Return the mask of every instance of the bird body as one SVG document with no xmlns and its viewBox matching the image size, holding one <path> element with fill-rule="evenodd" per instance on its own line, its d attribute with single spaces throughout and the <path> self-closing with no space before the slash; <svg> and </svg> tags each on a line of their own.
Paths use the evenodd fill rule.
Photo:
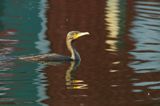
<svg viewBox="0 0 160 106">
<path fill-rule="evenodd" d="M 72 59 L 68 56 L 61 55 L 54 53 L 50 53 L 48 54 L 42 54 L 34 56 L 32 56 L 20 57 L 21 60 L 26 60 L 39 61 L 71 61 Z"/>
<path fill-rule="evenodd" d="M 90 34 L 88 32 L 72 31 L 70 31 L 67 35 L 66 39 L 66 43 L 67 47 L 71 54 L 71 56 L 66 56 L 54 53 L 42 54 L 34 56 L 31 56 L 19 57 L 20 60 L 35 61 L 60 61 L 58 62 L 63 61 L 72 61 L 81 60 L 80 56 L 79 54 L 73 46 L 72 44 L 74 40 L 75 40 L 82 36 Z"/>
</svg>

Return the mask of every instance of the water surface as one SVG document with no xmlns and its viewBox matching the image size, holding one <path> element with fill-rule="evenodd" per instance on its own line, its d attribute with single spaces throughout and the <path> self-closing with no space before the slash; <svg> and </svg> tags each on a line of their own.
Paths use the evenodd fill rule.
<svg viewBox="0 0 160 106">
<path fill-rule="evenodd" d="M 132 1 L 128 0 L 110 0 L 92 1 L 88 0 L 74 1 L 62 0 L 64 1 L 48 0 L 50 1 L 42 0 L 34 1 L 22 0 L 11 1 L 9 0 L 2 0 L 0 7 L 0 86 L 0 104 L 12 106 L 18 106 L 23 105 L 30 106 L 155 106 L 159 105 L 160 93 L 160 80 L 159 76 L 160 68 L 159 63 L 160 65 L 160 37 L 160 2 L 157 0 L 152 0 L 148 1 L 144 0 L 136 0 Z M 91 36 L 81 38 L 75 42 L 76 47 L 80 54 L 82 59 L 82 62 L 74 62 L 61 64 L 53 63 L 54 62 L 49 63 L 25 62 L 24 61 L 12 60 L 12 58 L 19 56 L 33 55 L 51 52 L 56 52 L 61 54 L 70 55 L 67 49 L 66 50 L 65 40 L 67 32 L 73 30 L 87 31 L 91 33 Z M 78 5 L 81 8 L 77 8 Z"/>
</svg>

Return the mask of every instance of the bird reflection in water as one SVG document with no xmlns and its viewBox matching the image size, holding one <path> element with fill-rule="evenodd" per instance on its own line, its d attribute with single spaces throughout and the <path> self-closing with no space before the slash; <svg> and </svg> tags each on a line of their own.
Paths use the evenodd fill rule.
<svg viewBox="0 0 160 106">
<path fill-rule="evenodd" d="M 69 68 L 67 69 L 65 77 L 66 83 L 66 89 L 81 89 L 79 90 L 84 89 L 88 89 L 88 84 L 86 84 L 84 80 L 77 79 L 76 77 L 76 73 L 78 66 L 79 68 L 80 62 L 81 61 L 71 61 L 70 64 Z M 40 62 L 40 63 L 50 66 L 57 66 L 62 64 L 65 62 Z"/>
<path fill-rule="evenodd" d="M 66 73 L 65 80 L 66 78 L 66 88 L 69 89 L 88 89 L 88 85 L 83 82 L 85 81 L 77 79 L 76 78 L 76 71 L 79 65 L 80 65 L 80 61 L 72 61 L 71 64 Z"/>
</svg>

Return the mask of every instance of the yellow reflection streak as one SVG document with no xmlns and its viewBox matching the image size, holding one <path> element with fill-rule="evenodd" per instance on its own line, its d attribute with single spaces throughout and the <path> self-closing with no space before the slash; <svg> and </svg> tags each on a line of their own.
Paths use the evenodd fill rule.
<svg viewBox="0 0 160 106">
<path fill-rule="evenodd" d="M 88 89 L 88 84 L 84 84 L 86 83 L 82 80 L 78 80 L 74 78 L 74 72 L 75 72 L 77 67 L 79 66 L 80 62 L 76 61 L 72 61 L 74 62 L 71 62 L 71 64 L 68 70 L 67 69 L 65 80 L 66 78 L 66 85 L 67 89 Z"/>
<path fill-rule="evenodd" d="M 105 15 L 106 27 L 107 25 L 106 30 L 109 31 L 109 34 L 106 36 L 111 39 L 109 39 L 106 41 L 104 42 L 110 46 L 111 47 L 105 50 L 113 52 L 117 51 L 117 45 L 116 47 L 117 41 L 117 40 L 119 32 L 119 11 L 120 13 L 119 9 L 119 5 L 118 7 L 119 3 L 119 0 L 107 0 L 106 5 L 105 11 Z"/>
</svg>

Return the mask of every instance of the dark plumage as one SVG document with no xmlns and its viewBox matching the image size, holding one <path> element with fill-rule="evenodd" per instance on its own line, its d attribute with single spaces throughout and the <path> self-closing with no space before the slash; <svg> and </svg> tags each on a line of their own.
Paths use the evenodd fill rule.
<svg viewBox="0 0 160 106">
<path fill-rule="evenodd" d="M 81 60 L 79 53 L 77 52 L 75 48 L 73 48 L 72 44 L 74 40 L 78 39 L 80 37 L 85 35 L 89 35 L 89 33 L 87 32 L 74 31 L 70 31 L 67 35 L 66 39 L 66 43 L 67 47 L 71 54 L 71 57 L 58 54 L 54 53 L 44 54 L 33 56 L 19 57 L 20 60 L 24 60 L 37 61 L 68 61 Z"/>
</svg>

